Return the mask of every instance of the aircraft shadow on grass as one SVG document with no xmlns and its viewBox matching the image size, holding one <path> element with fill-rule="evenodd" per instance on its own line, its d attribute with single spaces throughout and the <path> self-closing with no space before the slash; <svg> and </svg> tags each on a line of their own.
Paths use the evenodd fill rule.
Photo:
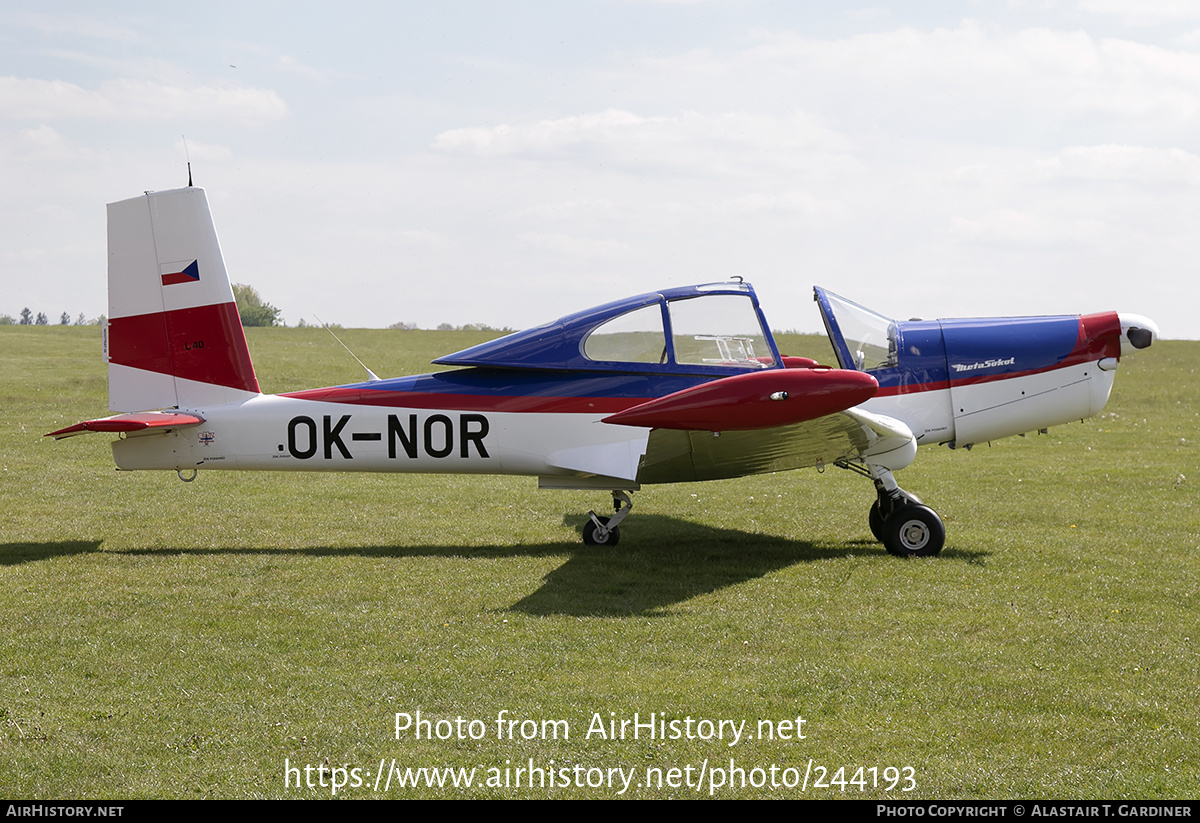
<svg viewBox="0 0 1200 823">
<path fill-rule="evenodd" d="M 667 613 L 671 608 L 696 596 L 712 593 L 800 563 L 884 553 L 880 545 L 867 539 L 822 545 L 742 530 L 716 528 L 664 515 L 639 514 L 636 531 L 616 546 L 588 547 L 571 542 L 480 546 L 445 545 L 334 547 L 312 547 L 300 549 L 186 548 L 123 549 L 115 553 L 133 555 L 268 555 L 281 558 L 291 554 L 313 556 L 503 558 L 571 555 L 567 561 L 544 577 L 540 588 L 509 606 L 508 610 L 541 616 L 642 616 Z M 0 545 L 0 566 L 102 550 L 100 540 L 48 543 L 13 543 Z M 942 555 L 943 560 L 959 558 L 978 563 L 983 553 L 952 550 Z M 576 528 L 582 524 L 583 516 L 567 516 L 563 524 Z"/>
<path fill-rule="evenodd" d="M 541 587 L 508 608 L 513 611 L 542 616 L 625 616 L 663 613 L 688 599 L 730 587 L 800 563 L 846 556 L 847 551 L 813 545 L 809 542 L 738 530 L 707 527 L 665 515 L 639 515 L 637 536 L 615 546 L 576 548 L 564 564 L 544 576 Z M 566 516 L 563 523 L 577 530 L 583 523 L 584 516 Z"/>
<path fill-rule="evenodd" d="M 15 566 L 25 563 L 101 551 L 102 541 L 94 540 L 90 541 L 19 542 L 0 544 L 0 566 Z"/>
<path fill-rule="evenodd" d="M 667 613 L 672 607 L 694 597 L 715 592 L 801 563 L 850 557 L 856 554 L 885 554 L 879 543 L 867 539 L 821 545 L 774 535 L 713 527 L 663 515 L 641 514 L 637 518 L 638 538 L 611 547 L 585 547 L 575 550 L 568 561 L 544 577 L 541 588 L 512 605 L 509 610 L 542 616 L 643 616 Z M 968 562 L 977 562 L 982 553 L 950 551 L 945 559 L 965 554 Z M 583 524 L 584 516 L 567 516 L 563 523 L 576 529 Z"/>
</svg>

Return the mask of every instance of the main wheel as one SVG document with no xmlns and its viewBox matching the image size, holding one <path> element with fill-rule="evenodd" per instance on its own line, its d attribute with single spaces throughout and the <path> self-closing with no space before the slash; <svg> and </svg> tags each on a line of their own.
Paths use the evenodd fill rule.
<svg viewBox="0 0 1200 823">
<path fill-rule="evenodd" d="M 600 546 L 615 546 L 619 540 L 619 527 L 613 527 L 601 533 L 595 523 L 589 518 L 582 529 L 582 538 L 585 545 Z M 606 526 L 609 518 L 598 518 Z"/>
<path fill-rule="evenodd" d="M 883 543 L 885 539 L 885 519 L 882 513 L 880 502 L 877 498 L 871 505 L 868 519 L 869 527 L 875 539 Z M 898 490 L 904 503 L 893 503 L 888 507 L 894 510 L 896 505 L 921 505 L 921 501 L 916 496 L 902 490 Z"/>
<path fill-rule="evenodd" d="M 884 522 L 884 545 L 890 553 L 905 557 L 936 556 L 943 548 L 945 539 L 945 529 L 940 517 L 931 509 L 923 505 L 909 505 L 895 510 Z"/>
</svg>

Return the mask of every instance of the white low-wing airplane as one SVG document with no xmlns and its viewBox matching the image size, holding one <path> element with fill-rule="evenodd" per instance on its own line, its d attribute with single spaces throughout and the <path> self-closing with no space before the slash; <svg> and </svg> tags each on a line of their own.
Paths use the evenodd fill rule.
<svg viewBox="0 0 1200 823">
<path fill-rule="evenodd" d="M 632 504 L 628 493 L 648 484 L 709 480 L 830 464 L 854 470 L 873 480 L 877 492 L 868 523 L 889 552 L 906 557 L 939 553 L 946 537 L 938 514 L 898 487 L 893 474 L 911 464 L 920 444 L 966 446 L 1095 415 L 1106 404 L 1121 355 L 1151 346 L 1159 331 L 1146 317 L 1112 312 L 1080 316 L 894 321 L 818 287 L 815 293 L 840 369 L 780 354 L 750 284 L 739 281 L 668 289 L 619 300 L 437 359 L 450 371 L 272 395 L 260 392 L 203 188 L 187 188 L 149 194 L 108 205 L 109 314 L 103 337 L 112 417 L 83 422 L 47 435 L 61 438 L 92 431 L 119 433 L 112 450 L 119 469 L 224 470 L 443 472 L 537 476 L 541 488 L 611 490 L 615 513 L 609 518 L 590 513 L 582 537 L 589 545 L 614 544 Z"/>
</svg>

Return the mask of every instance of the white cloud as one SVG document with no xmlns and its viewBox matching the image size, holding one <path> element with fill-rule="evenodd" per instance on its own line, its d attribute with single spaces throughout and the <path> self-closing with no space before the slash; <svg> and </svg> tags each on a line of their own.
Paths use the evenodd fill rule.
<svg viewBox="0 0 1200 823">
<path fill-rule="evenodd" d="M 700 111 L 714 107 L 777 113 L 783 100 L 790 110 L 836 113 L 837 119 L 825 116 L 842 134 L 885 131 L 896 137 L 913 131 L 988 138 L 984 133 L 1028 123 L 1027 134 L 1042 135 L 1047 128 L 1080 128 L 1100 118 L 1118 117 L 1148 125 L 1194 130 L 1200 109 L 1200 53 L 1118 38 L 1100 38 L 1086 32 L 1029 28 L 1013 30 L 969 20 L 952 27 L 924 30 L 908 27 L 824 40 L 788 30 L 759 32 L 751 46 L 721 54 L 707 49 L 639 61 L 625 81 L 657 99 L 675 98 Z"/>
<path fill-rule="evenodd" d="M 450 130 L 437 135 L 433 144 L 434 150 L 451 153 L 463 153 L 484 156 L 497 156 L 522 153 L 548 153 L 613 137 L 633 127 L 644 126 L 655 121 L 664 122 L 665 118 L 642 118 L 625 111 L 609 110 L 599 114 L 576 116 L 516 126 L 506 124 L 490 127 L 475 127 Z"/>
<path fill-rule="evenodd" d="M 541 161 L 562 161 L 635 173 L 653 167 L 657 172 L 684 173 L 698 177 L 803 171 L 824 176 L 837 171 L 854 171 L 860 167 L 843 151 L 841 138 L 814 118 L 802 114 L 768 115 L 740 112 L 705 114 L 690 111 L 674 115 L 640 116 L 627 111 L 611 109 L 601 112 L 527 123 L 457 129 L 440 133 L 431 146 L 437 152 L 485 157 L 513 157 Z"/>
<path fill-rule="evenodd" d="M 783 191 L 757 191 L 739 195 L 714 204 L 714 210 L 721 214 L 741 216 L 794 213 L 807 216 L 834 217 L 845 216 L 847 210 L 844 203 L 826 199 L 804 191 L 785 190 Z"/>
<path fill-rule="evenodd" d="M 135 29 L 118 23 L 114 23 L 109 19 L 102 19 L 88 15 L 69 13 L 46 14 L 34 12 L 27 12 L 16 17 L 21 24 L 42 33 L 57 36 L 78 37 L 122 43 L 134 43 L 141 42 L 142 38 Z"/>
<path fill-rule="evenodd" d="M 1048 175 L 1059 178 L 1124 183 L 1145 186 L 1169 185 L 1191 187 L 1200 186 L 1200 157 L 1181 149 L 1122 145 L 1067 147 L 1053 158 L 1040 162 L 1037 167 Z"/>
<path fill-rule="evenodd" d="M 1170 40 L 1173 44 L 1190 49 L 1194 49 L 1200 45 L 1200 28 L 1194 28 L 1187 31 L 1174 35 Z"/>
<path fill-rule="evenodd" d="M 436 248 L 446 247 L 450 242 L 447 236 L 439 232 L 423 229 L 364 229 L 357 230 L 356 235 L 359 242 L 382 248 L 394 247 L 401 248 L 419 248 L 423 247 Z"/>
<path fill-rule="evenodd" d="M 1077 7 L 1082 11 L 1098 15 L 1117 17 L 1128 26 L 1151 26 L 1184 21 L 1200 19 L 1200 7 L 1192 0 L 1079 0 Z"/>
<path fill-rule="evenodd" d="M 1089 146 L 1067 146 L 1051 155 L 1029 158 L 1023 157 L 1004 162 L 997 158 L 997 162 L 964 166 L 951 169 L 945 176 L 946 183 L 968 187 L 1006 188 L 1014 191 L 1035 186 L 1044 191 L 1047 186 L 1082 183 L 1131 185 L 1153 188 L 1154 192 L 1165 186 L 1181 189 L 1200 186 L 1200 156 L 1179 148 L 1114 144 Z"/>
<path fill-rule="evenodd" d="M 198 161 L 227 162 L 234 156 L 232 150 L 227 146 L 186 139 L 186 135 L 183 139 L 175 141 L 174 146 L 179 156 Z"/>
<path fill-rule="evenodd" d="M 17 120 L 101 119 L 113 121 L 168 119 L 219 121 L 254 126 L 276 121 L 287 115 L 287 105 L 273 90 L 233 86 L 204 85 L 188 87 L 122 78 L 104 81 L 93 91 L 65 81 L 0 76 L 0 117 Z"/>
<path fill-rule="evenodd" d="M 1044 212 L 1003 209 L 972 218 L 955 217 L 952 221 L 952 232 L 963 240 L 995 246 L 1007 249 L 1020 248 L 1026 249 L 1032 246 L 1059 247 L 1064 243 L 1090 243 L 1102 238 L 1105 226 L 1101 221 L 1073 218 L 1066 220 L 1049 220 Z"/>
<path fill-rule="evenodd" d="M 6 152 L 27 159 L 35 157 L 42 161 L 59 161 L 85 159 L 93 154 L 90 151 L 78 148 L 53 128 L 44 124 L 37 127 L 17 130 L 15 141 L 3 141 L 9 145 Z"/>
<path fill-rule="evenodd" d="M 328 86 L 331 80 L 326 73 L 307 65 L 290 55 L 277 55 L 273 63 L 279 70 L 311 82 L 321 86 Z"/>
<path fill-rule="evenodd" d="M 612 257 L 627 254 L 631 248 L 625 243 L 611 239 L 574 236 L 559 233 L 525 232 L 516 237 L 516 248 L 526 250 L 547 251 L 574 257 Z"/>
</svg>

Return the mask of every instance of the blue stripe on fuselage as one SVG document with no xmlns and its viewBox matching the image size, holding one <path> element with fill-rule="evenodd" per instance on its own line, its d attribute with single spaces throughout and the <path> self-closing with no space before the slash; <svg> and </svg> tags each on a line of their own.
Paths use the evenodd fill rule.
<svg viewBox="0 0 1200 823">
<path fill-rule="evenodd" d="M 909 321 L 897 323 L 899 366 L 870 372 L 880 383 L 881 394 L 897 394 L 945 388 L 954 383 L 1002 378 L 1007 375 L 1043 371 L 1057 367 L 1075 351 L 1079 340 L 1079 318 L 1075 316 L 956 319 L 937 321 Z"/>
</svg>

